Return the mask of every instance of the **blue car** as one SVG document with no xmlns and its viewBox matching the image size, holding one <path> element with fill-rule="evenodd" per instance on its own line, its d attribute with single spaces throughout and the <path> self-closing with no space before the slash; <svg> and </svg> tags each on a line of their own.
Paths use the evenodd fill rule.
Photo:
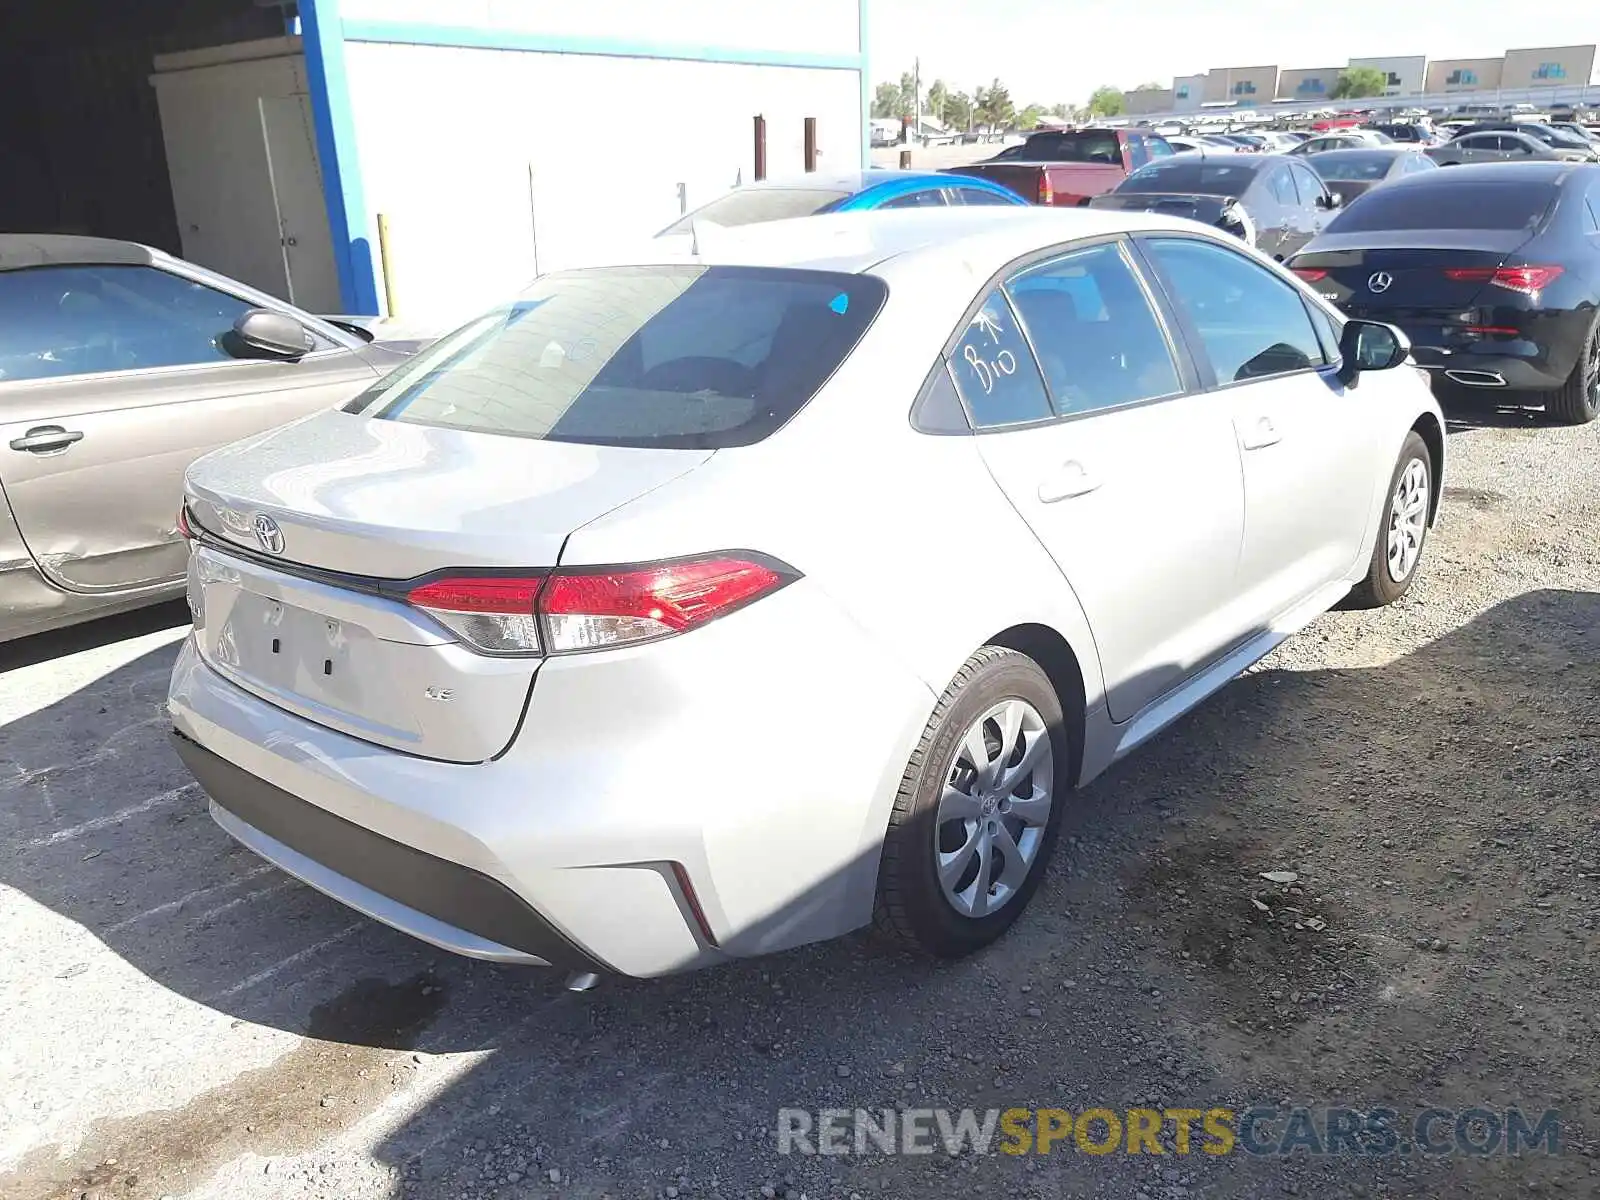
<svg viewBox="0 0 1600 1200">
<path fill-rule="evenodd" d="M 749 183 L 690 212 L 662 231 L 662 235 L 688 233 L 695 219 L 726 227 L 834 212 L 900 208 L 944 207 L 950 205 L 1027 205 L 1022 197 L 1002 185 L 974 177 L 878 168 L 832 176 L 814 174 L 786 180 Z"/>
</svg>

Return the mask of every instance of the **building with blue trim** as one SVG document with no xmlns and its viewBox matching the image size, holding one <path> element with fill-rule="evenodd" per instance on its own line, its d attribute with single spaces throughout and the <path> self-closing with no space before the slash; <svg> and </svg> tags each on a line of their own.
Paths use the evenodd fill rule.
<svg viewBox="0 0 1600 1200">
<path fill-rule="evenodd" d="M 0 229 L 91 233 L 152 243 L 322 312 L 382 313 L 389 294 L 403 316 L 444 320 L 464 316 L 547 271 L 591 257 L 621 240 L 648 237 L 682 212 L 755 175 L 754 116 L 765 117 L 770 175 L 802 171 L 804 120 L 816 118 L 820 168 L 837 173 L 869 165 L 865 0 L 593 0 L 577 5 L 541 0 L 103 0 L 107 19 L 90 30 L 41 4 L 0 45 L 0 102 L 13 112 L 43 111 L 38 128 L 0 128 L 0 150 L 23 183 L 0 199 Z M 387 273 L 378 235 L 387 229 Z"/>
</svg>

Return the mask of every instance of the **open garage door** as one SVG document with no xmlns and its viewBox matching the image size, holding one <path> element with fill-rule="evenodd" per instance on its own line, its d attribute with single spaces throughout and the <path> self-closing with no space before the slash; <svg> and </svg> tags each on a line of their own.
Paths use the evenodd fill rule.
<svg viewBox="0 0 1600 1200">
<path fill-rule="evenodd" d="M 310 114 L 311 107 L 292 0 L 0 0 L 0 161 L 0 231 L 85 234 L 136 241 L 174 253 L 308 308 L 336 312 L 340 305 Z"/>
</svg>

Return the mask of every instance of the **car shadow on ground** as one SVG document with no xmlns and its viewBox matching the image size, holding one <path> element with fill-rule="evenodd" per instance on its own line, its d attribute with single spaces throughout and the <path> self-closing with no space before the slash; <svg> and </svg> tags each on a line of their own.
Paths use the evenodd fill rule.
<svg viewBox="0 0 1600 1200">
<path fill-rule="evenodd" d="M 1531 591 L 1395 662 L 1363 670 L 1255 669 L 1074 798 L 1058 856 L 1030 912 L 1001 944 L 969 961 L 938 965 L 887 952 L 863 936 L 691 975 L 646 982 L 610 978 L 589 994 L 565 993 L 557 976 L 454 959 L 361 918 L 260 863 L 214 827 L 167 742 L 161 705 L 173 649 L 154 651 L 6 728 L 0 792 L 0 881 L 80 926 L 160 986 L 243 1020 L 313 1035 L 313 1054 L 128 1124 L 93 1131 L 57 1177 L 78 1186 L 107 1158 L 149 1163 L 142 1185 L 166 1190 L 247 1150 L 287 1155 L 371 1114 L 435 1054 L 492 1049 L 390 1127 L 376 1151 L 397 1195 L 573 1195 L 747 1194 L 790 1175 L 807 1194 L 1135 1194 L 1278 1195 L 1280 1183 L 1353 1180 L 1392 1196 L 1500 1196 L 1504 1160 L 1336 1162 L 1221 1159 L 864 1157 L 780 1158 L 773 1145 L 778 1107 L 1243 1106 L 1264 1097 L 1363 1105 L 1557 1100 L 1587 1094 L 1589 1053 L 1579 1041 L 1498 1024 L 1514 968 L 1416 948 L 1412 935 L 1463 903 L 1474 910 L 1449 937 L 1548 965 L 1551 996 L 1537 1027 L 1587 1029 L 1595 932 L 1550 931 L 1509 908 L 1547 840 L 1592 844 L 1592 733 L 1582 723 L 1600 700 L 1600 595 Z M 264 1089 L 348 1094 L 332 1113 L 272 1102 Z M 1305 896 L 1265 894 L 1259 872 L 1289 863 L 1304 877 Z M 1514 1178 L 1565 1178 L 1547 1163 L 1522 1161 Z M 219 1136 L 218 1108 L 255 1116 Z"/>
</svg>

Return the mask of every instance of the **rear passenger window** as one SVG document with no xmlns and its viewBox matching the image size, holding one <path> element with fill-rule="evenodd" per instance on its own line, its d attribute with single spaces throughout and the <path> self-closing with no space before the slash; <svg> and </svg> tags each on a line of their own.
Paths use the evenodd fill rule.
<svg viewBox="0 0 1600 1200">
<path fill-rule="evenodd" d="M 1295 207 L 1298 203 L 1293 180 L 1287 168 L 1281 166 L 1274 169 L 1268 179 L 1269 191 L 1277 202 L 1288 207 Z"/>
<path fill-rule="evenodd" d="M 954 189 L 954 194 L 961 204 L 969 206 L 1010 206 L 1015 202 L 997 193 L 980 189 L 963 187 Z"/>
<path fill-rule="evenodd" d="M 878 207 L 885 209 L 942 207 L 946 204 L 942 189 L 933 188 L 907 193 L 889 200 Z"/>
<path fill-rule="evenodd" d="M 1053 414 L 1036 362 L 1008 301 L 998 289 L 985 300 L 954 349 L 952 363 L 958 387 L 975 428 L 993 427 L 1045 419 Z"/>
<path fill-rule="evenodd" d="M 1146 245 L 1167 280 L 1169 292 L 1188 317 L 1199 336 L 1220 384 L 1240 382 L 1317 368 L 1327 361 L 1299 292 L 1267 268 L 1225 247 L 1198 239 L 1151 238 Z"/>
<path fill-rule="evenodd" d="M 1027 327 L 1057 410 L 1062 413 L 1087 412 L 1170 395 L 1180 390 L 1179 378 L 1164 333 L 1137 278 L 1118 246 L 1109 244 L 1074 252 L 1016 276 L 1007 284 L 1014 306 Z"/>
</svg>

